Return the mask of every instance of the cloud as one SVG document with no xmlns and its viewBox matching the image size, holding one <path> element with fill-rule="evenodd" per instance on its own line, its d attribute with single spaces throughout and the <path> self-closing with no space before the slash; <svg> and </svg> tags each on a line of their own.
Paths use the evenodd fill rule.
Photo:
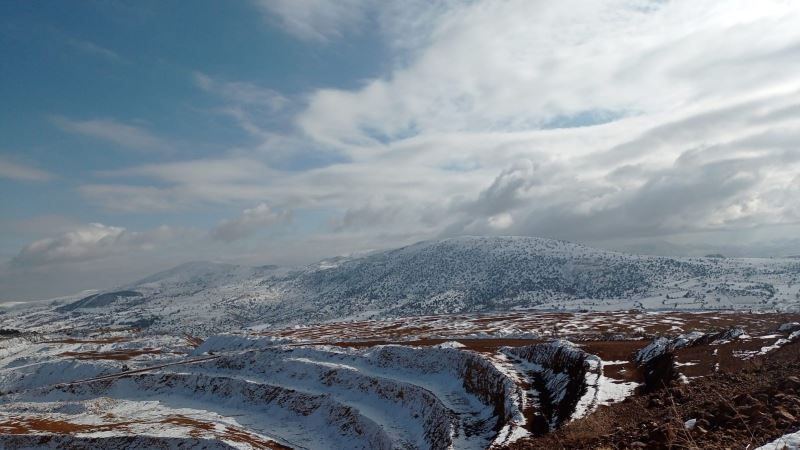
<svg viewBox="0 0 800 450">
<path fill-rule="evenodd" d="M 245 209 L 239 217 L 234 219 L 224 221 L 215 228 L 211 230 L 210 235 L 212 239 L 227 242 L 231 242 L 245 238 L 255 233 L 260 229 L 270 227 L 279 223 L 284 223 L 290 219 L 290 214 L 285 211 L 275 211 L 266 204 L 262 203 L 251 209 Z"/>
<path fill-rule="evenodd" d="M 277 173 L 259 160 L 240 158 L 212 158 L 158 164 L 150 164 L 126 169 L 98 172 L 97 176 L 119 180 L 130 178 L 160 179 L 161 183 L 142 184 L 104 183 L 85 184 L 78 187 L 78 191 L 89 200 L 110 210 L 129 212 L 153 212 L 173 210 L 183 210 L 216 204 L 226 204 L 245 201 L 259 201 L 267 196 L 270 187 L 264 182 Z"/>
<path fill-rule="evenodd" d="M 143 151 L 168 151 L 171 147 L 167 141 L 153 134 L 144 128 L 138 126 L 122 123 L 112 119 L 73 120 L 62 116 L 54 116 L 50 119 L 57 127 L 66 132 L 87 136 L 112 143 L 127 148 Z"/>
<path fill-rule="evenodd" d="M 22 218 L 0 218 L 0 232 L 7 235 L 22 236 L 32 235 L 37 236 L 59 234 L 72 230 L 81 225 L 79 221 L 71 217 L 55 214 L 44 214 Z"/>
<path fill-rule="evenodd" d="M 765 86 L 762 80 L 771 78 L 770 84 L 794 83 L 788 73 L 775 77 L 771 69 L 776 61 L 795 70 L 800 64 L 785 51 L 797 42 L 797 8 L 781 2 L 770 2 L 756 11 L 748 2 L 722 2 L 713 8 L 687 1 L 655 3 L 652 8 L 642 8 L 642 2 L 621 0 L 598 3 L 571 1 L 548 3 L 521 1 L 493 2 L 457 2 L 422 35 L 429 37 L 387 76 L 371 80 L 358 90 L 319 89 L 311 98 L 309 109 L 298 117 L 298 125 L 317 139 L 331 143 L 366 143 L 396 139 L 423 133 L 465 131 L 517 131 L 542 128 L 564 117 L 578 117 L 597 111 L 617 111 L 639 114 L 661 111 L 702 98 L 722 98 Z M 407 36 L 409 31 L 403 28 L 394 32 Z M 768 39 L 762 39 L 766 30 L 770 30 Z"/>
<path fill-rule="evenodd" d="M 254 4 L 265 13 L 268 19 L 275 22 L 287 32 L 299 39 L 310 41 L 325 42 L 335 38 L 342 37 L 347 31 L 356 28 L 366 20 L 366 7 L 373 2 L 369 0 L 307 0 L 303 1 L 289 0 L 253 0 Z"/>
<path fill-rule="evenodd" d="M 526 159 L 517 162 L 508 169 L 504 169 L 495 179 L 490 186 L 479 194 L 477 200 L 465 206 L 470 212 L 491 216 L 501 213 L 505 213 L 525 204 L 524 195 L 527 190 L 538 181 L 535 177 L 536 167 L 532 161 Z"/>
<path fill-rule="evenodd" d="M 41 169 L 24 164 L 12 161 L 0 155 L 0 178 L 5 178 L 20 181 L 42 182 L 47 181 L 53 178 L 52 174 Z"/>
<path fill-rule="evenodd" d="M 70 46 L 84 53 L 100 57 L 112 62 L 119 63 L 128 63 L 128 61 L 117 53 L 109 49 L 92 42 L 78 39 L 70 39 L 68 42 Z"/>
<path fill-rule="evenodd" d="M 800 69 L 800 6 L 790 2 L 729 0 L 708 5 L 690 1 L 644 2 L 636 0 L 540 2 L 506 1 L 420 2 L 404 13 L 401 2 L 263 2 L 270 16 L 301 38 L 321 42 L 337 39 L 366 21 L 379 27 L 387 50 L 386 72 L 349 89 L 318 88 L 287 107 L 273 92 L 257 84 L 222 81 L 197 72 L 194 84 L 226 102 L 228 114 L 258 142 L 214 157 L 135 167 L 103 175 L 138 178 L 136 183 L 116 182 L 83 186 L 80 192 L 111 208 L 127 205 L 142 209 L 191 208 L 208 205 L 255 204 L 268 197 L 272 210 L 315 210 L 326 230 L 316 236 L 332 249 L 384 242 L 385 247 L 407 240 L 466 233 L 542 235 L 592 243 L 644 239 L 664 241 L 690 235 L 699 240 L 737 230 L 780 229 L 785 234 L 798 219 L 798 161 L 800 84 L 793 75 Z M 287 169 L 276 162 L 319 155 L 332 156 L 323 162 Z M 274 114 L 295 116 L 277 132 L 267 123 Z"/>
<path fill-rule="evenodd" d="M 240 105 L 256 105 L 263 106 L 272 111 L 277 111 L 284 107 L 289 102 L 286 98 L 276 91 L 270 89 L 264 88 L 252 83 L 239 81 L 221 81 L 213 78 L 201 72 L 195 72 L 193 75 L 195 85 L 205 91 L 213 94 L 230 102 Z"/>
<path fill-rule="evenodd" d="M 78 192 L 92 202 L 98 204 L 111 211 L 124 212 L 157 212 L 182 210 L 186 209 L 188 201 L 180 195 L 173 189 L 171 190 L 150 186 L 115 184 L 87 184 L 78 187 Z"/>
<path fill-rule="evenodd" d="M 137 232 L 129 231 L 122 227 L 107 226 L 99 223 L 92 223 L 56 236 L 35 241 L 25 246 L 11 261 L 11 266 L 19 268 L 31 268 L 56 264 L 77 263 L 104 258 L 112 255 L 152 249 L 162 242 L 173 239 L 178 235 L 178 230 L 165 226 L 144 232 Z"/>
</svg>

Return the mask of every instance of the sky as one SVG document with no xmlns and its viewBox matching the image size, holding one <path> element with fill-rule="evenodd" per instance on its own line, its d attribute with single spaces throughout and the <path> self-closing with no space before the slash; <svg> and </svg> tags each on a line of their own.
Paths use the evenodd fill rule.
<svg viewBox="0 0 800 450">
<path fill-rule="evenodd" d="M 0 302 L 40 299 L 120 285 L 189 260 L 208 260 L 247 264 L 301 265 L 332 256 L 461 235 L 524 235 L 568 240 L 614 250 L 669 255 L 780 256 L 800 253 L 800 1 L 585 0 L 250 0 L 29 2 L 0 0 Z"/>
</svg>

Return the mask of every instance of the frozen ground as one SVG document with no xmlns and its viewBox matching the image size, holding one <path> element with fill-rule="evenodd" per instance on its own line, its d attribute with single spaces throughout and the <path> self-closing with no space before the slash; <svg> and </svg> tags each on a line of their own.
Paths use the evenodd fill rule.
<svg viewBox="0 0 800 450">
<path fill-rule="evenodd" d="M 404 248 L 329 260 L 299 268 L 281 268 L 273 266 L 248 267 L 203 262 L 189 263 L 112 290 L 7 309 L 2 314 L 7 327 L 43 331 L 51 331 L 78 326 L 127 326 L 150 330 L 154 333 L 188 333 L 206 335 L 248 327 L 270 329 L 279 326 L 349 320 L 371 320 L 426 315 L 525 310 L 614 311 L 633 309 L 652 311 L 698 310 L 731 311 L 800 311 L 800 260 L 796 258 L 746 259 L 710 257 L 706 258 L 673 258 L 632 255 L 590 248 L 566 242 L 524 237 L 465 237 L 418 243 Z"/>
<path fill-rule="evenodd" d="M 375 449 L 478 449 L 506 445 L 526 436 L 545 432 L 591 413 L 601 405 L 622 402 L 641 383 L 633 356 L 644 347 L 652 357 L 665 347 L 678 350 L 676 367 L 690 379 L 742 362 L 764 347 L 779 348 L 797 339 L 797 315 L 776 314 L 662 313 L 514 313 L 489 315 L 458 315 L 449 324 L 445 317 L 420 317 L 391 322 L 349 322 L 310 327 L 209 336 L 159 335 L 128 328 L 111 329 L 77 328 L 64 332 L 18 334 L 0 339 L 0 445 L 27 445 L 54 448 L 82 445 L 86 448 L 244 448 Z M 659 333 L 669 337 L 662 345 L 652 339 Z"/>
</svg>

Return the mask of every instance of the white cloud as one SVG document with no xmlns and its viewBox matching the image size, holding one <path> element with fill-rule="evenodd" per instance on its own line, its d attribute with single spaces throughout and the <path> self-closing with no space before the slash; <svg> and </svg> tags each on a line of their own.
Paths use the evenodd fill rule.
<svg viewBox="0 0 800 450">
<path fill-rule="evenodd" d="M 112 119 L 73 120 L 62 116 L 54 116 L 50 118 L 56 126 L 64 131 L 87 136 L 116 144 L 123 147 L 144 151 L 167 151 L 171 147 L 167 141 L 155 135 L 143 127 L 122 123 Z"/>
<path fill-rule="evenodd" d="M 290 219 L 290 214 L 285 211 L 276 211 L 272 209 L 265 203 L 262 203 L 253 208 L 245 209 L 239 217 L 221 222 L 217 227 L 211 230 L 210 235 L 213 239 L 227 242 L 231 242 L 245 238 L 255 233 L 260 229 L 268 228 L 279 223 L 285 222 Z"/>
<path fill-rule="evenodd" d="M 289 102 L 286 98 L 276 91 L 262 87 L 252 83 L 239 81 L 221 81 L 213 78 L 201 72 L 195 72 L 193 75 L 195 85 L 207 92 L 211 93 L 235 104 L 242 105 L 256 105 L 263 106 L 272 111 L 277 111 L 284 107 Z"/>
<path fill-rule="evenodd" d="M 78 263 L 107 257 L 113 255 L 154 249 L 159 243 L 173 239 L 178 235 L 178 230 L 165 226 L 144 232 L 133 232 L 121 227 L 108 226 L 98 223 L 92 223 L 56 236 L 35 241 L 25 246 L 11 261 L 12 266 L 27 268 L 66 263 Z"/>
<path fill-rule="evenodd" d="M 540 128 L 555 119 L 589 114 L 593 111 L 617 111 L 623 114 L 639 114 L 673 110 L 701 98 L 718 99 L 763 87 L 767 78 L 771 86 L 796 82 L 790 75 L 800 64 L 790 53 L 799 35 L 797 6 L 783 2 L 764 2 L 757 8 L 747 1 L 717 2 L 713 5 L 684 1 L 653 3 L 625 0 L 605 2 L 566 1 L 562 2 L 535 2 L 521 0 L 501 2 L 458 2 L 425 34 L 430 39 L 413 52 L 411 61 L 356 91 L 325 89 L 313 94 L 309 109 L 298 118 L 298 124 L 319 141 L 343 144 L 394 140 L 412 134 L 447 132 L 516 131 Z M 773 66 L 778 60 L 786 70 L 776 75 Z M 408 29 L 394 31 L 405 37 Z"/>
<path fill-rule="evenodd" d="M 21 181 L 29 181 L 40 182 L 47 181 L 53 178 L 53 175 L 46 171 L 32 166 L 12 161 L 0 155 L 0 178 L 4 178 Z"/>
<path fill-rule="evenodd" d="M 70 46 L 82 52 L 100 57 L 112 62 L 121 63 L 127 63 L 128 61 L 112 50 L 92 42 L 78 39 L 71 39 L 68 41 Z"/>
<path fill-rule="evenodd" d="M 113 183 L 98 183 L 81 185 L 78 189 L 80 193 L 90 200 L 110 210 L 132 212 L 183 210 L 214 204 L 224 204 L 246 201 L 259 201 L 267 197 L 270 188 L 267 180 L 276 176 L 276 172 L 258 159 L 228 158 L 202 159 L 170 163 L 152 164 L 121 170 L 98 172 L 99 177 L 121 180 L 127 178 L 147 178 L 165 181 L 167 186 Z"/>
<path fill-rule="evenodd" d="M 357 27 L 366 20 L 366 6 L 373 2 L 368 0 L 253 0 L 255 5 L 265 13 L 268 19 L 274 21 L 289 33 L 300 39 L 304 40 L 325 42 L 331 39 L 343 36 L 347 31 Z"/>
<path fill-rule="evenodd" d="M 299 133 L 281 137 L 262 128 L 254 111 L 241 115 L 241 126 L 262 139 L 257 146 L 237 149 L 219 157 L 132 168 L 109 175 L 145 177 L 156 181 L 153 186 L 94 185 L 82 188 L 108 205 L 123 204 L 128 194 L 137 198 L 127 204 L 165 208 L 210 203 L 255 203 L 267 198 L 277 210 L 309 209 L 326 212 L 330 234 L 319 234 L 319 240 L 341 239 L 336 248 L 384 239 L 387 246 L 408 239 L 465 233 L 541 235 L 590 242 L 646 238 L 666 240 L 692 234 L 777 226 L 786 234 L 800 213 L 796 195 L 800 120 L 800 84 L 794 75 L 800 68 L 800 6 L 795 2 L 734 0 L 710 3 L 685 1 L 651 2 L 636 0 L 542 2 L 512 0 L 506 1 L 424 2 L 404 13 L 400 2 L 326 3 L 317 10 L 309 2 L 270 2 L 264 6 L 298 36 L 320 41 L 342 36 L 347 28 L 374 18 L 389 45 L 389 72 L 354 89 L 318 89 L 308 95 L 308 106 L 294 117 Z M 276 170 L 269 154 L 309 151 L 340 155 L 338 162 L 307 170 Z M 237 106 L 251 97 L 269 105 L 272 94 L 243 94 L 255 85 L 232 85 L 198 74 L 194 82 Z"/>
<path fill-rule="evenodd" d="M 100 205 L 109 210 L 120 212 L 153 212 L 182 210 L 186 209 L 188 200 L 175 189 L 166 189 L 150 186 L 114 184 L 87 184 L 78 187 L 78 192 L 92 202 Z"/>
</svg>

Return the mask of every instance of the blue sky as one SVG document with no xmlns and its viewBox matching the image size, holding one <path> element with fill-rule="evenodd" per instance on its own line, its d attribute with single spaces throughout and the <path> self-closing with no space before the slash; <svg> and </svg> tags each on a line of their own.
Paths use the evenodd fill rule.
<svg viewBox="0 0 800 450">
<path fill-rule="evenodd" d="M 233 147 L 252 143 L 252 137 L 242 133 L 235 121 L 214 111 L 223 104 L 213 93 L 205 92 L 192 81 L 198 72 L 223 79 L 254 80 L 258 87 L 276 90 L 286 97 L 299 96 L 316 87 L 348 88 L 380 71 L 379 45 L 367 35 L 321 47 L 292 37 L 266 22 L 254 5 L 243 2 L 194 2 L 190 20 L 182 3 L 155 1 L 130 3 L 105 2 L 59 3 L 45 7 L 28 2 L 3 2 L 0 49 L 6 61 L 0 74 L 0 93 L 7 107 L 0 109 L 0 132 L 3 136 L 3 154 L 51 173 L 59 189 L 4 181 L 3 209 L 10 216 L 30 216 L 42 211 L 42 197 L 56 196 L 46 207 L 46 213 L 70 215 L 82 220 L 107 222 L 112 219 L 103 208 L 93 208 L 75 194 L 75 187 L 96 177 L 96 172 L 124 168 L 135 164 L 172 161 L 188 157 L 212 156 Z M 58 127 L 58 118 L 75 122 L 98 120 L 134 126 L 168 144 L 151 150 L 66 131 Z M 260 117 L 266 127 L 280 130 L 290 125 L 284 112 Z M 159 225 L 159 216 L 128 218 L 141 226 Z M 327 159 L 310 157 L 289 164 L 298 167 L 319 164 Z"/>
<path fill-rule="evenodd" d="M 800 253 L 798 153 L 800 85 L 793 75 L 800 67 L 800 6 L 784 1 L 661 2 L 642 0 L 539 2 L 520 1 L 239 0 L 215 1 L 0 2 L 0 301 L 40 298 L 115 285 L 188 260 L 209 259 L 249 264 L 303 264 L 328 256 L 462 234 L 518 234 L 566 239 L 608 248 L 655 253 L 761 255 Z"/>
</svg>

